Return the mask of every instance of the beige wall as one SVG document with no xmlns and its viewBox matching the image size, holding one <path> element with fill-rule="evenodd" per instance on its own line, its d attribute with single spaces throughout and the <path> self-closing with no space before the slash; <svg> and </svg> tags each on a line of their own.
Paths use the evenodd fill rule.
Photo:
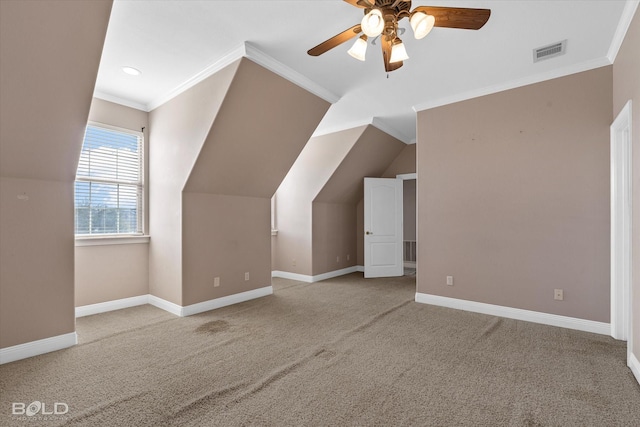
<svg viewBox="0 0 640 427">
<path fill-rule="evenodd" d="M 152 294 L 183 306 L 271 285 L 270 199 L 329 107 L 329 103 L 247 59 L 242 59 L 152 112 L 150 116 L 151 138 L 151 203 L 150 290 Z M 220 277 L 220 288 L 213 288 L 214 277 Z M 249 272 L 250 280 L 245 281 L 244 272 Z"/>
<path fill-rule="evenodd" d="M 640 248 L 640 190 L 640 139 L 640 12 L 636 11 L 635 16 L 629 28 L 621 48 L 614 63 L 613 70 L 613 115 L 617 116 L 628 100 L 632 99 L 632 139 L 632 169 L 633 207 L 632 220 L 633 224 L 632 251 L 634 257 L 632 277 L 633 282 L 632 289 L 633 300 L 632 305 L 632 314 L 633 352 L 636 358 L 640 360 L 640 264 L 639 260 Z"/>
<path fill-rule="evenodd" d="M 365 257 L 358 252 L 359 241 L 364 239 L 362 227 L 358 227 L 358 203 L 364 195 L 364 177 L 380 177 L 403 151 L 408 146 L 375 127 L 369 125 L 313 201 L 313 270 L 315 275 L 355 265 Z M 338 232 L 345 233 L 344 237 L 338 236 Z M 350 254 L 350 260 L 346 261 L 346 254 Z M 340 256 L 340 261 L 335 260 Z"/>
<path fill-rule="evenodd" d="M 356 205 L 352 203 L 322 203 L 314 202 L 312 206 L 312 236 L 313 275 L 317 275 L 354 266 L 357 260 L 357 249 L 356 232 L 357 228 Z"/>
<path fill-rule="evenodd" d="M 74 245 L 73 186 L 68 182 L 21 179 L 1 177 L 0 182 L 0 344 L 2 348 L 75 331 L 74 296 Z M 27 201 L 17 197 L 28 197 Z"/>
<path fill-rule="evenodd" d="M 75 303 L 76 307 L 148 294 L 148 243 L 134 244 L 101 245 L 95 246 L 76 246 L 75 251 Z"/>
<path fill-rule="evenodd" d="M 255 289 L 271 285 L 270 210 L 270 198 L 233 196 L 184 192 L 183 200 L 183 305 L 188 305 Z M 220 287 L 213 287 L 215 277 L 220 277 Z M 245 282 L 245 272 L 249 272 L 249 280 Z"/>
<path fill-rule="evenodd" d="M 609 129 L 612 119 L 612 66 L 598 69 L 437 108 L 418 112 L 418 292 L 605 322 L 609 322 L 609 238 L 610 234 L 609 189 Z M 553 301 L 554 288 L 564 289 L 564 301 Z M 454 286 L 445 286 L 446 275 L 454 276 Z"/>
<path fill-rule="evenodd" d="M 410 144 L 405 146 L 398 156 L 393 161 L 385 171 L 381 177 L 395 177 L 400 174 L 416 173 L 416 152 L 417 144 Z"/>
<path fill-rule="evenodd" d="M 224 69 L 154 110 L 149 115 L 149 233 L 151 237 L 149 248 L 149 293 L 182 306 L 182 190 L 218 112 L 237 69 L 239 65 L 239 60 Z"/>
<path fill-rule="evenodd" d="M 0 347 L 7 347 L 75 331 L 74 283 L 73 183 L 111 8 L 111 1 L 78 2 L 74 1 L 0 1 L 0 73 L 2 77 L 0 91 L 0 274 Z"/>
<path fill-rule="evenodd" d="M 311 138 L 302 151 L 277 190 L 275 197 L 276 223 L 278 234 L 272 237 L 274 243 L 273 262 L 273 269 L 306 275 L 313 275 L 312 264 L 312 202 L 347 154 L 365 130 L 363 126 L 326 135 Z"/>
<path fill-rule="evenodd" d="M 406 159 L 397 160 L 404 154 L 405 144 L 372 126 L 368 125 L 317 137 L 311 138 L 278 189 L 275 198 L 278 235 L 273 237 L 274 257 L 272 264 L 275 270 L 312 276 L 356 266 L 358 258 L 358 216 L 357 207 L 363 193 L 363 178 L 367 176 L 381 176 L 394 162 L 402 169 Z"/>
<path fill-rule="evenodd" d="M 131 244 L 79 246 L 75 247 L 75 307 L 149 294 L 148 275 L 148 243 L 141 244 Z M 148 112 L 146 112 L 99 99 L 93 98 L 88 120 L 140 132 L 145 127 L 145 182 L 148 182 Z M 145 209 L 145 224 L 148 223 L 148 209 Z M 148 190 L 145 194 L 145 206 L 148 206 Z"/>
</svg>

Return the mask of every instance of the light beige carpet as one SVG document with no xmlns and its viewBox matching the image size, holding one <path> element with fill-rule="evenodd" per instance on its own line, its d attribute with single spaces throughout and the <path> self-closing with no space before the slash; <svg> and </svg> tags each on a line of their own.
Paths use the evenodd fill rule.
<svg viewBox="0 0 640 427">
<path fill-rule="evenodd" d="M 625 345 L 609 337 L 414 303 L 415 277 L 364 280 L 359 273 L 313 284 L 274 279 L 275 295 L 186 318 L 178 318 L 149 305 L 77 319 L 80 344 L 73 348 L 0 366 L 0 425 L 157 426 L 522 426 L 640 426 L 640 388 L 625 364 Z M 69 413 L 41 422 L 11 415 L 11 402 L 63 402 L 69 405 Z"/>
</svg>

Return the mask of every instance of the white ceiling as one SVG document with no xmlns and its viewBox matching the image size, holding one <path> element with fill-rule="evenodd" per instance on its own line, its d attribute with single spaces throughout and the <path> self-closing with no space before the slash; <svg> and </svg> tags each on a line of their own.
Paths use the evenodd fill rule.
<svg viewBox="0 0 640 427">
<path fill-rule="evenodd" d="M 247 42 L 269 57 L 305 77 L 339 98 L 332 106 L 316 131 L 319 135 L 371 122 L 407 143 L 415 139 L 415 111 L 609 64 L 615 56 L 639 0 L 588 0 L 548 1 L 484 0 L 470 1 L 454 0 L 414 1 L 412 8 L 421 5 L 485 8 L 493 10 L 488 23 L 479 31 L 436 28 L 423 40 L 415 40 L 405 18 L 400 25 L 408 30 L 402 37 L 410 57 L 402 68 L 386 75 L 379 46 L 369 46 L 365 63 L 355 60 L 346 53 L 353 42 L 349 41 L 318 57 L 307 56 L 308 49 L 359 22 L 364 12 L 341 0 L 235 1 L 163 1 L 115 0 L 96 84 L 96 96 L 146 110 L 154 108 L 180 87 Z M 567 39 L 567 54 L 533 64 L 532 49 Z M 131 66 L 142 70 L 142 76 L 134 77 L 122 73 L 121 66 Z"/>
</svg>

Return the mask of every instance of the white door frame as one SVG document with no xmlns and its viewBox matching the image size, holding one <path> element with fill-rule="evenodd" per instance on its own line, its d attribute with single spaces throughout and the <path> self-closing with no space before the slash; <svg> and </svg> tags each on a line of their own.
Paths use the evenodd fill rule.
<svg viewBox="0 0 640 427">
<path fill-rule="evenodd" d="M 632 127 L 631 100 L 629 100 L 611 125 L 611 336 L 616 339 L 628 341 L 628 351 L 631 352 L 631 276 L 632 272 L 631 235 L 632 208 L 631 173 L 631 131 Z"/>
</svg>

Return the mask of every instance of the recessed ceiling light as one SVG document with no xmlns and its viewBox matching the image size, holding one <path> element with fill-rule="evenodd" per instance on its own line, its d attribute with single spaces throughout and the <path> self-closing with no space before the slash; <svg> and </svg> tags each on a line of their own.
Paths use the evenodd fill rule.
<svg viewBox="0 0 640 427">
<path fill-rule="evenodd" d="M 122 71 L 127 74 L 134 76 L 137 76 L 143 73 L 139 70 L 135 68 L 127 66 L 123 66 L 125 67 L 122 67 Z"/>
</svg>

